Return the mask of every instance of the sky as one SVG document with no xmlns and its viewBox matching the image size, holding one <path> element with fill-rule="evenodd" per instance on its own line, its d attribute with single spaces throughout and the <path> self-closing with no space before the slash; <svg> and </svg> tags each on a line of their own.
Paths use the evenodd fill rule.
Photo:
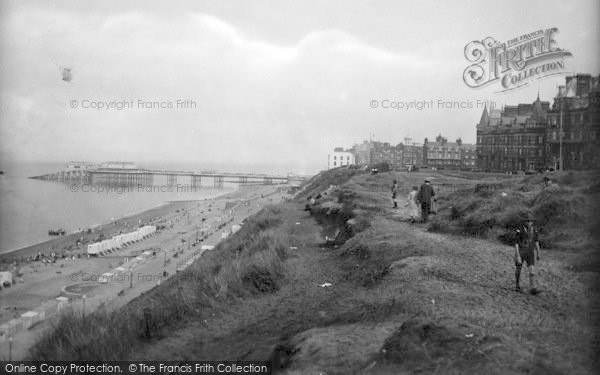
<svg viewBox="0 0 600 375">
<path fill-rule="evenodd" d="M 566 72 L 600 74 L 599 1 L 326 1 L 94 1 L 30 1 L 0 0 L 0 159 L 6 161 L 131 161 L 144 165 L 172 162 L 257 172 L 274 171 L 309 174 L 327 168 L 327 156 L 336 147 L 349 147 L 368 138 L 398 144 L 407 136 L 419 142 L 440 134 L 452 141 L 459 137 L 466 143 L 475 143 L 475 126 L 486 102 L 498 106 L 534 101 L 539 92 L 540 98 L 551 102 L 564 75 L 539 80 L 522 88 L 498 94 L 499 85 L 473 89 L 464 84 L 463 72 L 469 63 L 463 54 L 467 43 L 491 36 L 502 42 L 541 29 L 557 27 L 556 43 L 574 55 L 565 60 Z M 384 108 L 384 103 L 433 101 L 434 106 L 420 110 Z M 461 108 L 452 102 L 471 103 L 472 108 Z M 71 73 L 63 78 L 66 67 Z"/>
</svg>

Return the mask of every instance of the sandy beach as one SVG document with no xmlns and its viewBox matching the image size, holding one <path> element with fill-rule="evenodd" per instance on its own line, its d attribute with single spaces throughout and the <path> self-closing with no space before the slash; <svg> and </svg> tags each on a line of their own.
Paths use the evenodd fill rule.
<svg viewBox="0 0 600 375">
<path fill-rule="evenodd" d="M 0 292 L 0 324 L 17 317 L 23 313 L 35 308 L 45 301 L 59 296 L 62 286 L 79 281 L 97 281 L 97 276 L 116 268 L 128 258 L 134 257 L 147 250 L 158 253 L 164 258 L 165 253 L 191 249 L 190 242 L 195 241 L 197 235 L 201 234 L 203 228 L 214 227 L 219 218 L 229 213 L 228 207 L 239 201 L 260 197 L 260 193 L 275 189 L 275 186 L 245 186 L 233 192 L 210 199 L 195 201 L 183 201 L 171 202 L 121 219 L 116 222 L 97 227 L 89 233 L 83 232 L 64 236 L 8 253 L 0 254 L 0 263 L 3 270 L 12 270 L 17 283 L 9 288 L 3 288 Z M 166 227 L 153 237 L 100 257 L 88 257 L 86 253 L 87 243 L 96 241 L 101 235 L 108 239 L 120 232 L 127 233 L 144 224 L 149 225 L 162 225 Z M 52 252 L 68 254 L 69 258 L 58 257 L 54 263 L 49 260 Z M 32 261 L 38 253 L 45 254 L 45 260 Z"/>
<path fill-rule="evenodd" d="M 105 224 L 92 227 L 76 233 L 70 233 L 63 236 L 58 236 L 47 241 L 42 242 L 11 251 L 0 253 L 0 270 L 7 269 L 7 264 L 26 262 L 28 257 L 33 257 L 39 253 L 49 256 L 53 252 L 75 255 L 79 254 L 84 255 L 87 247 L 87 243 L 94 242 L 101 236 L 108 238 L 116 234 L 120 231 L 125 232 L 131 231 L 141 223 L 151 223 L 156 221 L 160 218 L 164 218 L 177 210 L 188 209 L 192 208 L 202 202 L 213 200 L 234 200 L 248 194 L 252 194 L 252 190 L 257 188 L 254 186 L 247 186 L 240 189 L 213 198 L 191 201 L 176 201 L 166 202 L 159 206 L 123 217 L 116 220 L 116 224 L 108 218 L 105 220 Z M 77 244 L 78 239 L 82 245 Z"/>
<path fill-rule="evenodd" d="M 106 225 L 85 236 L 96 237 L 103 233 L 108 237 L 118 232 L 137 227 L 139 223 L 150 223 L 154 220 L 171 224 L 151 237 L 101 257 L 82 256 L 73 260 L 58 258 L 54 264 L 37 261 L 17 263 L 23 281 L 0 291 L 0 324 L 14 318 L 60 296 L 62 287 L 75 284 L 88 285 L 85 302 L 80 298 L 72 298 L 71 307 L 91 311 L 101 306 L 112 308 L 122 305 L 158 284 L 165 273 L 172 275 L 182 263 L 201 253 L 201 245 L 216 245 L 221 239 L 221 235 L 235 224 L 239 224 L 247 217 L 255 213 L 265 205 L 280 201 L 282 194 L 273 194 L 280 189 L 276 186 L 254 186 L 242 187 L 234 192 L 210 199 L 198 201 L 174 202 L 121 219 L 117 224 Z M 70 235 L 7 254 L 2 257 L 4 266 L 36 254 L 40 251 L 51 252 L 73 244 L 81 236 Z M 15 335 L 12 346 L 12 359 L 23 358 L 39 333 L 50 325 L 55 316 Z M 124 278 L 117 279 L 105 284 L 97 283 L 99 276 L 114 269 L 144 251 L 155 253 Z M 8 358 L 8 342 L 1 342 L 0 347 L 0 358 Z M 202 242 L 194 243 L 203 230 L 209 236 Z M 85 246 L 70 253 L 85 253 Z M 219 230 L 221 223 L 228 224 Z M 230 208 L 240 202 L 235 209 Z"/>
</svg>

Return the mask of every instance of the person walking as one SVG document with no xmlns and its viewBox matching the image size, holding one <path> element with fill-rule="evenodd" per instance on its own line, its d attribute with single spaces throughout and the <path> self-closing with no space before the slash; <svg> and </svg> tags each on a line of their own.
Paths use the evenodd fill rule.
<svg viewBox="0 0 600 375">
<path fill-rule="evenodd" d="M 430 182 L 428 177 L 421 186 L 417 196 L 418 203 L 419 201 L 421 205 L 421 216 L 422 222 L 426 223 L 428 221 L 428 217 L 431 211 L 431 204 L 432 200 L 435 195 L 434 189 Z"/>
<path fill-rule="evenodd" d="M 406 206 L 410 207 L 409 208 L 409 214 L 411 223 L 413 223 L 419 220 L 419 209 L 417 199 L 418 192 L 418 188 L 417 186 L 413 186 L 411 191 L 408 196 Z"/>
<path fill-rule="evenodd" d="M 529 277 L 530 293 L 535 295 L 539 292 L 535 283 L 535 267 L 536 260 L 539 261 L 540 247 L 538 237 L 538 233 L 534 226 L 534 220 L 533 216 L 530 212 L 527 217 L 525 225 L 516 230 L 516 234 L 515 253 L 514 258 L 516 269 L 515 268 L 516 291 L 521 293 L 520 278 L 523 262 L 527 263 Z"/>
<path fill-rule="evenodd" d="M 393 208 L 397 208 L 397 201 L 398 187 L 397 180 L 393 180 L 393 184 L 391 190 L 392 194 Z"/>
</svg>

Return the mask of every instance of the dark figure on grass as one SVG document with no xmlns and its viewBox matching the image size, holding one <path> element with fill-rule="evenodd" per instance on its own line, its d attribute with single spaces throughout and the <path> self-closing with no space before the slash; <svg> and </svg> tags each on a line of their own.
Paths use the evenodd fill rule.
<svg viewBox="0 0 600 375">
<path fill-rule="evenodd" d="M 424 183 L 420 187 L 417 197 L 418 202 L 420 202 L 421 206 L 421 217 L 423 222 L 428 222 L 428 217 L 431 212 L 432 204 L 432 200 L 435 194 L 433 187 L 430 183 L 430 179 L 426 179 Z"/>
<path fill-rule="evenodd" d="M 393 208 L 397 208 L 397 201 L 398 187 L 397 180 L 393 180 L 393 184 L 391 189 L 393 205 Z"/>
<path fill-rule="evenodd" d="M 515 257 L 515 261 L 516 269 L 515 273 L 516 283 L 516 291 L 521 292 L 520 281 L 520 276 L 523 262 L 527 263 L 529 273 L 530 293 L 537 295 L 538 291 L 535 285 L 535 270 L 534 268 L 536 261 L 539 261 L 540 246 L 538 239 L 538 233 L 534 226 L 533 214 L 528 214 L 526 223 L 523 227 L 516 230 Z"/>
</svg>

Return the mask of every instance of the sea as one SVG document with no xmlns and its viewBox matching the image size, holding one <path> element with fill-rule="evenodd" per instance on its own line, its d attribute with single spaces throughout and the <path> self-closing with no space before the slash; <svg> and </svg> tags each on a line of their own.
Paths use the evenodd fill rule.
<svg viewBox="0 0 600 375">
<path fill-rule="evenodd" d="M 128 189 L 101 190 L 90 186 L 83 187 L 80 182 L 75 189 L 68 183 L 30 179 L 31 177 L 65 170 L 66 163 L 14 162 L 1 161 L 0 168 L 3 172 L 0 176 L 0 253 L 8 252 L 48 240 L 52 238 L 48 234 L 48 230 L 62 228 L 68 233 L 109 222 L 118 218 L 156 207 L 171 201 L 203 200 L 231 192 L 237 188 L 236 184 L 227 183 L 221 188 L 215 188 L 209 179 L 206 187 L 194 189 L 181 182 L 180 188 Z M 139 167 L 174 170 L 204 170 L 193 166 L 170 164 L 155 166 L 142 165 L 138 163 Z"/>
</svg>

